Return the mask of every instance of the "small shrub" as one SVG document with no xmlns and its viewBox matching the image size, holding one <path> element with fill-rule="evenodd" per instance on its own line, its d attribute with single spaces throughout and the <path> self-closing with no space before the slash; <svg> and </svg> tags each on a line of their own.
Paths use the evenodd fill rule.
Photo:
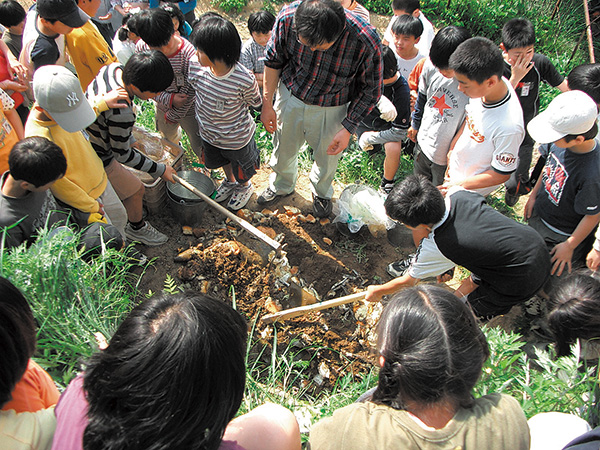
<svg viewBox="0 0 600 450">
<path fill-rule="evenodd" d="M 211 0 L 212 5 L 221 9 L 226 12 L 232 12 L 230 11 L 238 12 L 242 10 L 247 4 L 247 0 Z"/>
</svg>

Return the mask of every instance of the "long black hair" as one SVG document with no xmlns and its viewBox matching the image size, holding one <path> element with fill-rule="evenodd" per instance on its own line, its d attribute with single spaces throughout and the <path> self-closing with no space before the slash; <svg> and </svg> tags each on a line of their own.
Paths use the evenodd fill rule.
<svg viewBox="0 0 600 450">
<path fill-rule="evenodd" d="M 473 403 L 472 390 L 481 373 L 483 364 L 489 355 L 487 342 L 470 309 L 452 293 L 440 287 L 428 285 L 422 285 L 398 292 L 383 311 L 378 330 L 378 346 L 380 354 L 385 360 L 379 374 L 379 384 L 373 396 L 373 402 L 404 410 L 408 401 L 424 406 L 431 406 L 448 399 L 461 407 L 470 407 Z"/>
<path fill-rule="evenodd" d="M 199 294 L 188 292 L 176 295 L 153 297 L 137 306 L 119 327 L 106 349 L 93 356 L 84 375 L 84 386 L 89 404 L 88 425 L 84 433 L 83 443 L 86 450 L 116 450 L 217 449 L 227 425 L 237 412 L 242 400 L 245 383 L 245 369 L 244 362 L 247 327 L 241 316 L 224 302 Z"/>
</svg>

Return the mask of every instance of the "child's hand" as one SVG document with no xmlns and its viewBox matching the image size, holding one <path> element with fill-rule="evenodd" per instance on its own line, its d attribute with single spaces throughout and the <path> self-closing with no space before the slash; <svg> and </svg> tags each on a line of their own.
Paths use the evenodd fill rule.
<svg viewBox="0 0 600 450">
<path fill-rule="evenodd" d="M 598 269 L 600 265 L 600 252 L 594 249 L 592 249 L 588 254 L 586 258 L 586 264 L 589 269 L 594 271 L 598 270 Z"/>
<path fill-rule="evenodd" d="M 367 287 L 366 291 L 365 300 L 369 302 L 377 302 L 381 301 L 382 296 L 378 291 L 379 286 L 377 285 L 371 285 Z"/>
<path fill-rule="evenodd" d="M 410 127 L 407 132 L 407 137 L 412 141 L 416 143 L 416 142 L 418 131 L 412 127 Z"/>
<path fill-rule="evenodd" d="M 109 108 L 124 108 L 130 104 L 130 100 L 129 96 L 127 92 L 122 86 L 118 88 L 113 90 L 103 96 L 103 98 Z"/>
<path fill-rule="evenodd" d="M 176 183 L 173 177 L 173 175 L 177 175 L 177 174 L 176 170 L 172 167 L 173 166 L 167 165 L 165 171 L 161 177 L 164 180 L 168 181 L 172 183 Z"/>
<path fill-rule="evenodd" d="M 524 208 L 524 219 L 527 220 L 532 217 L 535 201 L 536 200 L 534 195 L 530 195 L 528 199 Z"/>
<path fill-rule="evenodd" d="M 573 249 L 568 241 L 566 241 L 556 245 L 551 251 L 550 253 L 552 256 L 551 261 L 552 265 L 551 275 L 561 276 L 565 267 L 568 269 L 568 273 L 571 273 L 572 269 L 571 262 L 574 249 Z"/>
<path fill-rule="evenodd" d="M 172 105 L 177 108 L 179 108 L 183 107 L 188 98 L 188 95 L 179 93 L 173 95 Z"/>
<path fill-rule="evenodd" d="M 20 63 L 19 61 L 15 60 L 9 60 L 9 64 L 10 64 L 12 70 L 20 82 L 26 82 L 24 81 L 28 79 L 28 71 L 27 67 Z"/>
<path fill-rule="evenodd" d="M 9 80 L 5 80 L 2 82 L 0 82 L 0 88 L 6 91 L 6 90 L 10 90 L 18 92 L 23 92 L 27 90 L 27 85 L 16 81 Z"/>
<path fill-rule="evenodd" d="M 527 59 L 527 55 L 523 54 L 518 57 L 516 61 L 510 60 L 511 66 L 511 77 L 510 81 L 516 83 L 523 79 L 524 76 L 532 69 L 534 64 L 533 61 Z"/>
</svg>

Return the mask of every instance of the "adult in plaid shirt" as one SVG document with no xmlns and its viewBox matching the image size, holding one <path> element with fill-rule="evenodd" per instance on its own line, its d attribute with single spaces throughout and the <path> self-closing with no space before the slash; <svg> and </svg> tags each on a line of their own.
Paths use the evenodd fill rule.
<svg viewBox="0 0 600 450">
<path fill-rule="evenodd" d="M 270 162 L 273 171 L 268 188 L 258 197 L 258 203 L 262 205 L 293 192 L 297 177 L 297 156 L 302 145 L 307 142 L 313 150 L 314 162 L 310 175 L 313 194 L 313 209 L 316 216 L 325 217 L 331 213 L 332 182 L 341 153 L 347 147 L 350 136 L 364 117 L 371 111 L 382 95 L 382 69 L 381 42 L 374 28 L 342 7 L 340 3 L 333 0 L 305 0 L 295 2 L 283 8 L 278 16 L 266 52 L 263 100 L 261 119 L 267 131 L 274 134 L 274 149 Z M 274 92 L 278 89 L 277 100 L 273 106 Z"/>
</svg>

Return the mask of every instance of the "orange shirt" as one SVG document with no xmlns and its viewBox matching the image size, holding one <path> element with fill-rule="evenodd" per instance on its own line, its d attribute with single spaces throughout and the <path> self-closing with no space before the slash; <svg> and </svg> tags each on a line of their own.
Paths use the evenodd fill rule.
<svg viewBox="0 0 600 450">
<path fill-rule="evenodd" d="M 14 410 L 18 413 L 25 412 L 35 412 L 47 408 L 56 404 L 60 395 L 58 390 L 49 374 L 30 358 L 27 369 L 21 380 L 18 381 L 12 393 L 12 400 L 5 404 L 2 411 Z"/>
</svg>

